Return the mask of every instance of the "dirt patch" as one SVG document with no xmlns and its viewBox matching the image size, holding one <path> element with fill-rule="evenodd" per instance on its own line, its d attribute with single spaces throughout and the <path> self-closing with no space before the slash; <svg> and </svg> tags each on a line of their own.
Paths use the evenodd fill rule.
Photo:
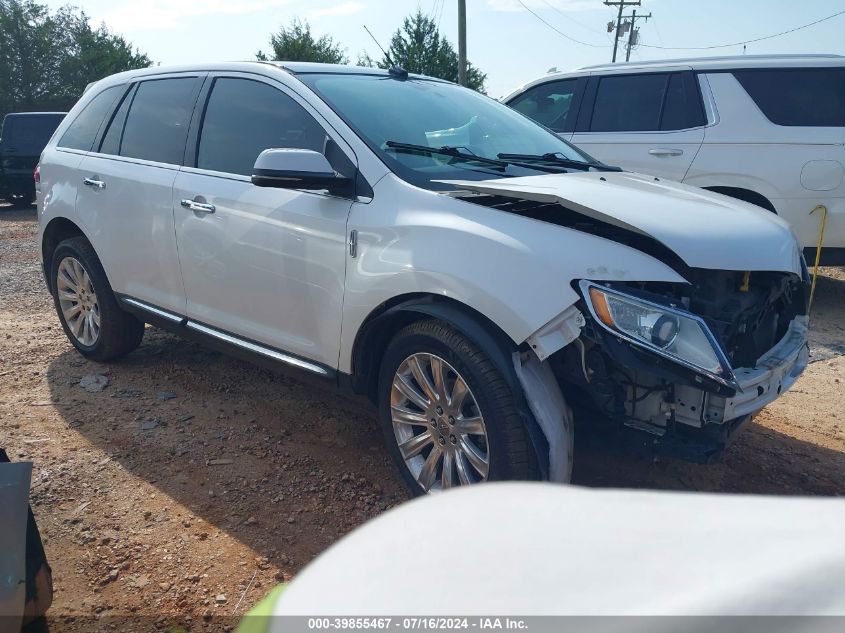
<svg viewBox="0 0 845 633">
<path fill-rule="evenodd" d="M 37 256 L 35 211 L 0 210 L 0 441 L 11 457 L 35 462 L 32 502 L 54 572 L 56 592 L 52 613 L 65 630 L 89 630 L 85 617 L 145 616 L 153 626 L 177 623 L 195 630 L 225 630 L 281 579 L 286 579 L 348 531 L 408 497 L 398 476 L 386 456 L 372 411 L 358 409 L 335 394 L 276 375 L 148 327 L 142 347 L 121 362 L 105 365 L 85 361 L 66 341 L 46 291 Z M 759 493 L 842 495 L 845 491 L 845 386 L 845 270 L 822 269 L 812 319 L 813 364 L 790 392 L 761 413 L 740 435 L 719 465 L 705 466 L 633 456 L 591 444 L 576 449 L 575 482 L 581 485 Z"/>
</svg>

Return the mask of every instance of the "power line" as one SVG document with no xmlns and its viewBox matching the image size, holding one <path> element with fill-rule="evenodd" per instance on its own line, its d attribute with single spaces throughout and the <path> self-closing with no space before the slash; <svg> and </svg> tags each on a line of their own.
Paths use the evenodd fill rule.
<svg viewBox="0 0 845 633">
<path fill-rule="evenodd" d="M 567 19 L 589 31 L 603 35 L 602 32 L 583 23 L 568 14 L 547 0 L 542 0 L 547 6 L 559 14 Z"/>
<path fill-rule="evenodd" d="M 778 37 L 795 32 L 826 21 L 839 16 L 845 14 L 845 10 L 839 12 L 817 20 L 810 23 L 777 33 L 757 38 L 732 43 L 698 47 L 673 47 L 643 44 L 639 45 L 645 47 L 666 50 L 708 50 L 735 46 L 758 42 Z"/>
<path fill-rule="evenodd" d="M 651 23 L 654 29 L 660 43 L 662 46 L 664 43 L 662 37 L 658 28 L 655 20 L 653 16 L 652 17 L 652 21 Z"/>
<path fill-rule="evenodd" d="M 442 18 L 443 12 L 444 10 L 445 0 L 440 0 L 437 19 L 437 28 L 439 29 Z"/>
<path fill-rule="evenodd" d="M 601 48 L 609 48 L 609 45 L 592 44 L 576 39 L 561 31 L 543 18 L 524 3 L 523 0 L 517 0 L 521 6 L 548 27 L 563 37 L 573 42 L 590 47 Z"/>
</svg>

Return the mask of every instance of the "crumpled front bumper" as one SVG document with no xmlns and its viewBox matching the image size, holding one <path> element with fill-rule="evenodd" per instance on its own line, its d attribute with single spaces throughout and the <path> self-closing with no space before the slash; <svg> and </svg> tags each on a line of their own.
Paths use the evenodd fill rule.
<svg viewBox="0 0 845 633">
<path fill-rule="evenodd" d="M 809 361 L 809 350 L 807 342 L 808 322 L 806 315 L 794 318 L 785 335 L 777 344 L 758 360 L 755 368 L 742 368 L 734 370 L 739 388 L 735 396 L 727 398 L 707 393 L 702 414 L 703 422 L 718 424 L 757 412 L 778 397 L 792 386 L 805 369 Z"/>
<path fill-rule="evenodd" d="M 719 460 L 729 442 L 752 416 L 791 387 L 807 366 L 809 359 L 807 340 L 807 317 L 801 316 L 793 320 L 783 338 L 757 362 L 755 368 L 734 369 L 739 388 L 735 396 L 727 398 L 686 386 L 676 386 L 675 420 L 679 422 L 671 433 L 652 438 L 651 449 L 659 453 L 697 463 L 713 463 Z M 695 402 L 701 403 L 701 408 L 694 406 Z"/>
</svg>

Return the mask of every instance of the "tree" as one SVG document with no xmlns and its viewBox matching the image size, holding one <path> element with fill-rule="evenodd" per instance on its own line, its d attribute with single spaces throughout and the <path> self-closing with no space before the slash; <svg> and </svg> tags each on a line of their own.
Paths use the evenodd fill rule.
<svg viewBox="0 0 845 633">
<path fill-rule="evenodd" d="M 114 73 L 151 65 L 150 59 L 133 48 L 124 38 L 113 34 L 103 25 L 95 29 L 91 27 L 85 13 L 67 6 L 51 14 L 48 7 L 31 0 L 0 0 L 0 117 L 12 111 L 67 110 L 71 108 L 89 83 Z"/>
<path fill-rule="evenodd" d="M 409 72 L 428 75 L 455 82 L 458 80 L 458 56 L 452 44 L 441 35 L 435 21 L 426 15 L 418 8 L 416 13 L 404 19 L 403 27 L 394 33 L 388 51 L 390 61 L 384 57 L 378 64 L 381 68 L 388 68 L 392 62 L 402 67 Z M 483 93 L 487 75 L 468 62 L 467 67 L 467 86 Z"/>
<path fill-rule="evenodd" d="M 329 36 L 324 35 L 315 41 L 308 22 L 301 22 L 298 18 L 294 18 L 288 27 L 281 27 L 278 33 L 270 36 L 271 55 L 269 58 L 262 50 L 257 53 L 256 58 L 261 61 L 298 61 L 317 62 L 337 64 L 347 64 L 349 60 L 340 45 Z"/>
</svg>

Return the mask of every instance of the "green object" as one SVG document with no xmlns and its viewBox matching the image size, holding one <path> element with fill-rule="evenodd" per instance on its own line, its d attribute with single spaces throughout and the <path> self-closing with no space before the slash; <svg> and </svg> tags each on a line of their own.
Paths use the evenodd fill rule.
<svg viewBox="0 0 845 633">
<path fill-rule="evenodd" d="M 276 602 L 288 585 L 283 583 L 273 589 L 245 615 L 236 629 L 235 633 L 266 633 L 269 631 L 270 619 L 275 610 Z"/>
</svg>

